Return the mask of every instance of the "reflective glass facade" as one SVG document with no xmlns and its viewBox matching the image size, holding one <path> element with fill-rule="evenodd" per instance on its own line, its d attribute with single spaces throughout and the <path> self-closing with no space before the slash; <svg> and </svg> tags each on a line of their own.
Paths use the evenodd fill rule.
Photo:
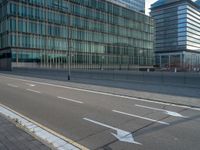
<svg viewBox="0 0 200 150">
<path fill-rule="evenodd" d="M 182 66 L 192 68 L 200 67 L 200 10 L 198 5 L 193 2 L 189 0 L 161 0 L 152 5 L 152 9 L 151 16 L 155 19 L 156 29 L 156 42 L 155 46 L 157 58 L 157 63 L 163 67 L 169 67 L 175 66 L 174 63 L 174 56 L 179 56 L 175 58 L 177 66 Z M 173 62 L 171 65 L 170 62 Z"/>
<path fill-rule="evenodd" d="M 68 63 L 71 62 L 72 68 L 97 69 L 104 67 L 106 69 L 113 68 L 120 69 L 124 67 L 125 69 L 134 68 L 136 65 L 149 66 L 153 65 L 154 61 L 153 42 L 154 27 L 153 20 L 149 17 L 145 15 L 103 0 L 21 0 L 17 1 L 11 0 L 0 0 L 0 67 L 8 65 L 12 61 L 12 67 L 32 67 L 55 68 L 66 68 Z"/>
<path fill-rule="evenodd" d="M 134 10 L 142 12 L 145 12 L 145 0 L 107 0 L 115 3 L 121 4 L 121 5 Z"/>
</svg>

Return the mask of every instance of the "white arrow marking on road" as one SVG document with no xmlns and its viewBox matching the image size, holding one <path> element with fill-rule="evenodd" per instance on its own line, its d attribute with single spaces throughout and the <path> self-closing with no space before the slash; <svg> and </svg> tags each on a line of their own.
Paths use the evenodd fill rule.
<svg viewBox="0 0 200 150">
<path fill-rule="evenodd" d="M 140 143 L 135 141 L 132 135 L 132 133 L 116 128 L 105 124 L 97 121 L 92 120 L 87 118 L 82 118 L 85 120 L 91 122 L 95 124 L 97 124 L 104 127 L 114 130 L 116 130 L 117 134 L 111 133 L 112 135 L 116 137 L 119 141 L 130 143 L 141 145 L 143 144 Z"/>
<path fill-rule="evenodd" d="M 186 116 L 184 116 L 176 112 L 170 111 L 166 111 L 163 113 L 167 113 L 166 114 L 171 116 L 185 118 L 189 118 Z"/>
<path fill-rule="evenodd" d="M 27 83 L 25 84 L 32 87 L 36 86 L 37 85 Z"/>
<path fill-rule="evenodd" d="M 135 106 L 149 109 L 161 111 L 166 114 L 171 116 L 185 118 L 189 118 L 186 116 L 184 116 L 178 113 L 173 111 L 169 111 L 164 109 L 155 108 L 141 105 L 137 105 L 137 103 Z"/>
<path fill-rule="evenodd" d="M 125 115 L 133 117 L 142 119 L 147 120 L 152 122 L 161 123 L 159 124 L 169 125 L 169 123 L 157 120 L 156 120 L 149 118 L 144 117 L 132 114 L 131 114 L 124 112 L 116 110 L 112 110 L 113 112 Z"/>
</svg>

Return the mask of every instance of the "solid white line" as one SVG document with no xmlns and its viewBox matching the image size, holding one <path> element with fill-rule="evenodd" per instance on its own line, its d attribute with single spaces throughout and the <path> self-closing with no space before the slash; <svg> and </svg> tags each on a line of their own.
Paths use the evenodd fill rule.
<svg viewBox="0 0 200 150">
<path fill-rule="evenodd" d="M 113 112 L 125 115 L 138 118 L 146 120 L 153 122 L 160 123 L 160 124 L 169 125 L 169 123 L 157 120 L 156 120 L 149 118 L 144 117 L 136 115 L 123 112 L 122 111 L 112 110 Z"/>
<path fill-rule="evenodd" d="M 65 100 L 77 103 L 82 104 L 83 102 L 76 100 L 71 99 L 58 96 L 56 97 L 63 100 Z"/>
<path fill-rule="evenodd" d="M 30 91 L 36 93 L 42 93 L 40 92 L 35 90 L 29 89 L 25 89 L 28 91 Z"/>
<path fill-rule="evenodd" d="M 61 88 L 69 89 L 74 90 L 85 92 L 91 93 L 104 95 L 109 96 L 121 98 L 133 100 L 137 101 L 141 101 L 151 103 L 160 104 L 168 106 L 172 106 L 177 107 L 189 109 L 193 110 L 200 111 L 200 108 L 195 108 L 188 106 L 181 105 L 168 103 L 156 101 L 144 99 L 142 98 L 137 98 L 129 96 L 126 96 L 115 94 L 103 92 L 93 90 L 83 89 L 78 88 L 70 87 L 60 85 L 50 84 L 52 83 L 39 82 L 31 80 L 26 80 L 12 77 L 8 77 L 1 74 L 1 76 L 9 79 L 17 80 L 27 82 L 31 82 L 36 84 L 45 85 Z"/>
<path fill-rule="evenodd" d="M 11 87 L 17 88 L 19 86 L 12 84 L 6 84 Z"/>
</svg>

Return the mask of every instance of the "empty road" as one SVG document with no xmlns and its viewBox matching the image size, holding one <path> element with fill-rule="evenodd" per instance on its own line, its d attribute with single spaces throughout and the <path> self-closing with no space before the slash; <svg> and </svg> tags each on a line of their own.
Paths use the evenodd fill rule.
<svg viewBox="0 0 200 150">
<path fill-rule="evenodd" d="M 112 94 L 108 92 L 99 92 L 94 90 L 90 90 L 55 84 L 48 82 L 42 82 L 35 79 L 29 80 L 20 78 L 13 75 L 0 74 L 0 103 L 18 112 L 64 136 L 90 149 L 121 150 L 200 150 L 200 109 L 196 108 L 192 108 L 185 106 L 173 105 L 166 103 L 155 102 L 144 99 L 139 99 L 118 94 Z"/>
</svg>

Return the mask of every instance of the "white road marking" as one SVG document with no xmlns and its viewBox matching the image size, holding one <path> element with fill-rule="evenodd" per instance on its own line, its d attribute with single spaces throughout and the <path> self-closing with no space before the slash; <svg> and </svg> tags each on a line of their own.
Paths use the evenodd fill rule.
<svg viewBox="0 0 200 150">
<path fill-rule="evenodd" d="M 28 83 L 25 84 L 31 87 L 37 86 L 36 85 Z"/>
<path fill-rule="evenodd" d="M 119 141 L 130 143 L 141 145 L 143 144 L 140 143 L 135 141 L 132 135 L 132 133 L 116 128 L 109 125 L 107 125 L 103 123 L 96 121 L 86 118 L 82 118 L 85 120 L 101 126 L 114 130 L 118 133 L 117 134 L 113 133 L 111 133 L 112 135 L 116 137 Z"/>
<path fill-rule="evenodd" d="M 29 89 L 25 89 L 28 91 L 30 91 L 36 93 L 42 93 L 40 92 L 35 90 Z"/>
<path fill-rule="evenodd" d="M 6 84 L 11 87 L 17 88 L 19 86 L 12 84 Z"/>
<path fill-rule="evenodd" d="M 71 99 L 58 96 L 56 97 L 63 100 L 65 100 L 77 103 L 82 104 L 83 102 L 76 100 Z"/>
<path fill-rule="evenodd" d="M 172 111 L 170 111 L 163 109 L 156 108 L 142 105 L 138 105 L 136 104 L 135 106 L 143 108 L 150 109 L 154 110 L 161 111 L 166 114 L 171 116 L 185 118 L 189 118 L 186 116 L 184 116 L 179 113 Z"/>
<path fill-rule="evenodd" d="M 76 142 L 71 140 L 46 127 L 42 125 L 19 113 L 5 106 L 0 103 L 0 113 L 4 115 L 9 117 L 10 119 L 17 120 L 19 124 L 23 126 L 27 130 L 39 138 L 49 143 L 49 144 L 54 146 L 53 150 L 54 149 L 76 150 L 89 150 L 89 149 L 81 145 Z"/>
<path fill-rule="evenodd" d="M 109 96 L 121 98 L 133 100 L 138 101 L 146 102 L 151 103 L 164 105 L 168 106 L 172 106 L 177 107 L 189 109 L 193 110 L 200 111 L 200 108 L 196 108 L 188 106 L 176 104 L 169 103 L 165 102 L 161 102 L 161 100 L 159 101 L 155 101 L 142 98 L 136 98 L 134 97 L 121 95 L 109 93 L 97 91 L 93 90 L 83 89 L 71 87 L 59 85 L 49 83 L 33 81 L 34 80 L 26 80 L 12 77 L 8 77 L 1 74 L 1 76 L 6 78 L 15 80 L 27 82 L 31 82 L 36 84 L 45 85 L 61 88 L 69 89 L 74 90 L 85 92 L 91 93 L 104 95 Z"/>
<path fill-rule="evenodd" d="M 169 125 L 169 123 L 157 120 L 156 120 L 149 118 L 144 117 L 132 114 L 127 113 L 125 112 L 114 110 L 112 110 L 113 112 L 125 115 L 138 118 L 146 120 L 153 122 L 160 123 L 160 124 Z"/>
</svg>

